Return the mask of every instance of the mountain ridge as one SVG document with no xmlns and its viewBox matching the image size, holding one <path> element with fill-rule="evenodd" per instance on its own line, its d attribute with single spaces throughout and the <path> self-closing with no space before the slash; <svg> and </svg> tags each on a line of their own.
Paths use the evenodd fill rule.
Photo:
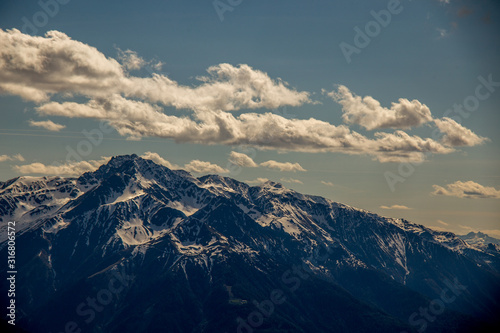
<svg viewBox="0 0 500 333">
<path fill-rule="evenodd" d="M 254 187 L 227 177 L 209 175 L 196 178 L 186 171 L 172 170 L 135 155 L 113 157 L 107 164 L 76 178 L 48 177 L 20 177 L 0 184 L 0 220 L 18 220 L 18 243 L 27 251 L 20 261 L 27 291 L 19 297 L 26 305 L 22 322 L 25 327 L 54 329 L 54 316 L 47 313 L 47 304 L 64 308 L 70 291 L 83 296 L 105 286 L 106 274 L 121 270 L 132 276 L 134 281 L 116 301 L 106 318 L 97 320 L 91 331 L 119 330 L 155 331 L 158 325 L 172 325 L 172 332 L 220 332 L 238 329 L 238 319 L 256 311 L 253 302 L 238 305 L 230 304 L 222 286 L 231 285 L 237 299 L 252 301 L 269 297 L 270 291 L 289 287 L 279 277 L 291 267 L 303 267 L 309 278 L 299 279 L 304 287 L 258 327 L 276 332 L 280 329 L 300 332 L 309 327 L 317 327 L 317 332 L 348 331 L 354 328 L 360 313 L 368 316 L 387 329 L 414 330 L 425 325 L 437 332 L 454 332 L 454 323 L 489 321 L 499 308 L 495 296 L 499 279 L 500 253 L 472 246 L 452 233 L 436 231 L 401 219 L 387 218 L 321 197 L 301 194 L 270 181 Z M 409 318 L 413 313 L 438 298 L 451 280 L 468 287 L 440 316 L 441 320 L 412 323 Z M 169 324 L 153 316 L 145 326 L 125 320 L 130 326 L 122 326 L 120 318 L 134 309 L 143 309 L 132 304 L 132 299 L 158 315 L 179 307 L 192 316 L 181 315 Z M 332 299 L 341 299 L 357 311 L 341 310 L 341 316 L 323 312 L 333 307 L 305 295 L 305 290 L 316 290 L 321 286 Z M 151 281 L 164 287 L 161 292 L 173 295 L 173 301 L 160 300 L 149 301 L 137 293 L 152 289 Z M 220 318 L 210 310 L 212 305 L 233 314 Z M 306 312 L 315 320 L 299 320 L 291 315 Z M 300 303 L 307 299 L 312 308 L 305 309 Z M 5 243 L 1 237 L 0 250 L 5 252 Z"/>
</svg>

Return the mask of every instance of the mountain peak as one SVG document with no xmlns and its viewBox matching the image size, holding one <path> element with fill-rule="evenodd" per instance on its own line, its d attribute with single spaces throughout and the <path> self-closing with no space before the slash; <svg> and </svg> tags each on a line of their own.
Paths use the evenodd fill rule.
<svg viewBox="0 0 500 333">
<path fill-rule="evenodd" d="M 490 293 L 477 282 L 487 276 L 496 287 L 500 263 L 499 248 L 483 241 L 477 246 L 469 246 L 451 233 L 438 232 L 406 221 L 387 218 L 317 196 L 304 195 L 271 180 L 253 187 L 229 177 L 211 175 L 195 178 L 185 171 L 173 170 L 133 154 L 114 157 L 96 171 L 83 174 L 80 178 L 42 178 L 24 179 L 22 191 L 0 191 L 0 221 L 16 221 L 17 242 L 25 254 L 18 261 L 20 277 L 28 286 L 20 291 L 19 300 L 26 304 L 25 315 L 38 331 L 53 331 L 63 326 L 68 317 L 59 314 L 66 309 L 74 310 L 79 304 L 68 306 L 109 285 L 109 274 L 123 271 L 134 280 L 122 295 L 114 300 L 116 306 L 107 307 L 107 316 L 96 317 L 96 323 L 106 331 L 114 331 L 128 315 L 114 316 L 115 309 L 125 309 L 123 313 L 143 313 L 145 308 L 153 310 L 151 318 L 163 318 L 166 309 L 180 309 L 178 313 L 214 313 L 210 320 L 172 317 L 166 322 L 146 328 L 142 331 L 194 332 L 196 328 L 178 329 L 182 323 L 198 320 L 200 327 L 210 321 L 219 325 L 219 311 L 207 311 L 204 307 L 207 295 L 215 295 L 206 305 L 246 318 L 253 310 L 237 300 L 264 299 L 260 288 L 267 285 L 269 290 L 284 288 L 285 281 L 300 281 L 302 285 L 295 295 L 303 295 L 300 300 L 290 297 L 291 313 L 286 312 L 288 307 L 276 307 L 276 311 L 286 311 L 275 318 L 295 318 L 297 314 L 294 309 L 312 309 L 308 315 L 323 321 L 322 327 L 344 320 L 341 313 L 334 321 L 331 316 L 358 303 L 361 315 L 352 318 L 388 316 L 377 324 L 370 321 L 362 331 L 355 321 L 345 332 L 368 331 L 370 326 L 408 318 L 418 305 L 427 306 L 428 300 L 442 297 L 435 285 L 446 285 L 442 277 L 454 277 L 477 294 L 463 293 L 464 302 L 449 304 L 450 309 L 460 310 L 459 304 L 480 304 L 476 308 L 498 310 L 485 296 Z M 4 222 L 0 234 L 0 254 L 6 256 L 7 230 Z M 204 332 L 235 331 L 235 320 Z M 302 325 L 300 331 L 329 332 L 334 331 L 312 328 L 300 320 L 292 325 Z M 225 293 L 220 294 L 222 284 L 233 286 L 234 298 L 228 300 Z M 304 281 L 288 276 L 290 267 L 299 268 Z M 341 304 L 322 314 L 326 304 Z M 132 330 L 129 323 L 121 331 L 141 332 L 140 328 Z M 400 331 L 407 328 L 396 326 L 381 331 Z M 127 295 L 145 295 L 145 299 L 133 299 Z M 33 303 L 35 293 L 44 299 Z M 164 328 L 173 319 L 175 326 Z M 411 297 L 419 302 L 407 304 Z M 464 313 L 475 313 L 472 307 Z M 303 300 L 309 300 L 306 307 L 302 305 Z"/>
</svg>

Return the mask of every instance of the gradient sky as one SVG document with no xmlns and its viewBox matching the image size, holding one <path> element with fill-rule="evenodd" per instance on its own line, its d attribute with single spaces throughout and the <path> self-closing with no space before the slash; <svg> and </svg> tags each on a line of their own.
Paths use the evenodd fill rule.
<svg viewBox="0 0 500 333">
<path fill-rule="evenodd" d="M 231 71 L 243 63 L 278 85 L 279 78 L 288 83 L 286 96 L 277 108 L 267 105 L 254 108 L 241 106 L 234 110 L 224 110 L 236 117 L 247 113 L 264 114 L 268 112 L 291 121 L 315 119 L 350 130 L 372 140 L 376 139 L 375 132 L 394 133 L 400 130 L 422 139 L 432 138 L 454 152 L 423 154 L 425 160 L 409 171 L 403 161 L 384 162 L 369 150 L 355 155 L 340 151 L 312 152 L 283 149 L 265 149 L 221 143 L 207 145 L 165 138 L 152 134 L 135 141 L 114 129 L 105 133 L 103 142 L 94 146 L 84 160 L 97 161 L 106 156 L 135 153 L 139 155 L 151 152 L 178 166 L 189 165 L 191 169 L 230 170 L 222 174 L 243 181 L 255 181 L 264 178 L 279 182 L 302 193 L 315 194 L 391 217 L 402 217 L 414 222 L 462 234 L 472 230 L 480 230 L 500 238 L 500 130 L 500 84 L 480 91 L 489 94 L 468 117 L 458 117 L 452 106 L 470 101 L 482 79 L 500 82 L 500 6 L 497 1 L 434 0 L 402 1 L 386 26 L 371 35 L 369 44 L 359 48 L 347 62 L 340 45 L 355 45 L 356 27 L 363 31 L 374 18 L 371 13 L 387 9 L 391 1 L 374 1 L 222 0 L 215 3 L 228 9 L 218 13 L 212 0 L 128 1 L 60 0 L 56 15 L 45 15 L 38 1 L 3 0 L 0 4 L 0 29 L 17 29 L 28 35 L 44 36 L 47 31 L 56 30 L 120 62 L 127 77 L 148 78 L 156 73 L 190 89 L 204 84 L 196 78 L 207 75 L 208 67 L 228 63 Z M 48 102 L 71 102 L 83 104 L 96 95 L 73 89 L 72 94 L 48 92 L 49 100 L 41 101 L 15 92 L 6 86 L 25 75 L 11 66 L 4 54 L 0 61 L 0 113 L 0 181 L 25 174 L 36 175 L 33 163 L 69 165 L 75 167 L 75 160 L 66 160 L 68 146 L 74 149 L 85 139 L 83 132 L 99 129 L 99 119 L 40 114 L 37 108 Z M 372 97 L 363 101 L 380 101 L 374 112 L 392 112 L 391 105 L 404 99 L 425 104 L 433 117 L 409 128 L 407 120 L 400 118 L 401 126 L 363 125 L 363 120 L 346 122 L 342 114 L 359 115 L 360 105 L 344 104 L 328 95 L 332 91 L 337 94 L 344 85 L 351 96 Z M 458 144 L 451 138 L 431 136 L 438 120 L 450 116 L 469 137 Z M 192 117 L 192 109 L 143 100 L 136 95 L 128 100 L 158 105 L 165 114 L 178 117 Z M 232 151 L 249 155 L 258 167 L 235 168 L 228 160 Z M 269 161 L 297 164 L 305 171 L 283 171 L 269 167 L 295 167 L 276 163 L 259 164 Z M 400 177 L 391 189 L 387 181 L 388 173 Z M 137 56 L 139 60 L 135 69 L 125 66 Z M 65 127 L 60 129 L 40 122 L 48 120 Z M 300 101 L 299 93 L 308 94 L 307 101 Z M 36 31 L 26 26 L 26 20 L 34 24 Z M 194 159 L 212 164 L 190 163 Z"/>
</svg>

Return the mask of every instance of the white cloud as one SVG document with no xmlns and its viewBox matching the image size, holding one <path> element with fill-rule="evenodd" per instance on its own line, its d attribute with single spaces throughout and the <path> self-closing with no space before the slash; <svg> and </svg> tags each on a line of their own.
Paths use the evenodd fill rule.
<svg viewBox="0 0 500 333">
<path fill-rule="evenodd" d="M 170 169 L 179 169 L 181 168 L 177 165 L 173 164 L 163 158 L 158 154 L 153 152 L 147 151 L 149 152 L 145 152 L 143 155 L 139 156 L 144 159 L 148 159 L 151 160 L 157 164 L 162 165 Z"/>
<path fill-rule="evenodd" d="M 491 198 L 500 199 L 500 190 L 498 190 L 493 187 L 486 187 L 475 182 L 471 181 L 461 182 L 463 181 L 457 181 L 454 183 L 446 185 L 446 188 L 437 185 L 433 185 L 434 191 L 431 193 L 434 195 L 438 195 L 453 196 L 461 198 Z"/>
<path fill-rule="evenodd" d="M 294 172 L 299 171 L 303 172 L 307 171 L 298 163 L 283 162 L 285 163 L 274 161 L 275 160 L 270 160 L 259 164 L 262 166 L 272 169 L 280 170 L 281 171 Z"/>
<path fill-rule="evenodd" d="M 107 163 L 110 159 L 110 157 L 103 157 L 99 160 L 93 160 L 76 162 L 56 163 L 48 165 L 39 162 L 23 165 L 12 166 L 14 170 L 22 174 L 62 175 L 73 176 L 77 176 L 90 171 L 94 171 L 102 165 Z M 141 158 L 148 159 L 158 164 L 174 170 L 177 169 L 183 169 L 190 172 L 197 173 L 229 173 L 229 170 L 223 168 L 215 164 L 209 162 L 194 160 L 181 167 L 166 160 L 156 153 L 149 151 L 140 156 Z M 22 156 L 16 155 L 17 160 L 23 161 Z M 8 157 L 9 160 L 13 160 L 15 157 Z M 3 156 L 7 156 L 5 155 L 0 156 L 0 161 L 2 161 Z"/>
<path fill-rule="evenodd" d="M 244 145 L 281 151 L 328 152 L 356 155 L 368 155 L 381 162 L 423 161 L 427 153 L 442 154 L 453 152 L 454 148 L 427 138 L 410 135 L 402 131 L 391 133 L 374 133 L 373 139 L 351 130 L 347 125 L 336 125 L 316 119 L 290 119 L 270 112 L 260 113 L 247 112 L 237 116 L 229 111 L 266 108 L 270 110 L 288 106 L 298 106 L 311 102 L 309 92 L 293 90 L 285 81 L 270 78 L 267 74 L 244 64 L 240 65 L 221 64 L 207 68 L 208 75 L 200 77 L 197 85 L 184 86 L 164 75 L 154 74 L 150 77 L 136 77 L 128 74 L 127 68 L 136 68 L 142 64 L 139 56 L 131 50 L 124 51 L 121 65 L 117 60 L 107 57 L 95 48 L 70 38 L 62 32 L 50 31 L 43 37 L 30 36 L 14 30 L 0 30 L 0 93 L 17 95 L 40 104 L 36 109 L 39 115 L 107 120 L 122 136 L 137 140 L 145 136 L 171 139 L 181 143 L 186 142 L 211 145 Z M 429 109 L 419 102 L 401 99 L 389 109 L 381 107 L 379 102 L 370 97 L 362 98 L 354 95 L 342 85 L 337 93 L 332 93 L 344 107 L 344 120 L 349 123 L 358 123 L 368 129 L 383 128 L 406 128 L 419 125 L 432 119 Z M 191 111 L 184 115 L 165 113 L 164 106 Z M 53 95 L 61 96 L 62 102 L 50 101 Z M 82 98 L 84 102 L 75 102 L 72 96 Z"/>
<path fill-rule="evenodd" d="M 110 94 L 122 94 L 129 97 L 141 98 L 153 103 L 161 103 L 167 106 L 197 110 L 223 110 L 228 111 L 241 109 L 276 108 L 283 106 L 297 106 L 310 102 L 308 93 L 289 89 L 286 82 L 271 79 L 266 73 L 254 69 L 247 65 L 233 66 L 229 64 L 221 64 L 208 68 L 208 76 L 200 77 L 201 84 L 196 87 L 183 86 L 163 75 L 155 74 L 149 78 L 127 76 L 124 69 L 135 69 L 144 65 L 144 61 L 133 51 L 122 51 L 123 66 L 114 59 L 107 57 L 95 48 L 72 39 L 62 32 L 49 30 L 44 37 L 31 36 L 14 29 L 0 30 L 0 92 L 17 95 L 29 101 L 41 102 L 49 100 L 50 95 L 57 93 L 71 93 L 92 97 L 104 97 Z"/>
<path fill-rule="evenodd" d="M 3 154 L 5 155 L 0 155 L 0 162 L 11 161 L 21 161 L 21 162 L 25 160 L 23 156 L 20 154 L 16 154 L 11 156 L 7 155 Z"/>
<path fill-rule="evenodd" d="M 259 178 L 261 177 L 258 178 L 254 180 L 247 180 L 243 182 L 245 182 L 251 184 L 261 184 L 265 183 L 270 180 L 266 178 Z"/>
<path fill-rule="evenodd" d="M 60 103 L 52 102 L 39 106 L 36 111 L 41 115 L 105 119 L 122 135 L 137 139 L 146 136 L 170 138 L 180 142 L 187 142 L 203 144 L 248 145 L 264 149 L 287 150 L 309 152 L 339 152 L 358 155 L 367 154 L 382 162 L 403 161 L 421 161 L 426 153 L 446 154 L 454 150 L 428 138 L 424 139 L 417 136 L 411 136 L 401 130 L 391 133 L 375 133 L 376 139 L 371 139 L 351 130 L 345 125 L 337 126 L 317 119 L 288 119 L 272 113 L 244 113 L 237 117 L 230 113 L 219 111 L 196 112 L 192 118 L 164 114 L 159 106 L 136 100 L 130 100 L 115 94 L 105 98 L 93 99 L 84 104 L 69 102 Z"/>
<path fill-rule="evenodd" d="M 48 31 L 44 37 L 31 36 L 14 29 L 5 31 L 0 28 L 0 81 L 0 92 L 16 95 L 31 101 L 40 102 L 48 100 L 50 94 L 61 92 L 73 92 L 81 94 L 104 95 L 117 88 L 120 79 L 125 77 L 121 66 L 117 61 L 106 57 L 96 49 L 80 42 L 72 40 L 65 34 L 57 31 Z"/>
<path fill-rule="evenodd" d="M 189 172 L 198 173 L 229 173 L 229 170 L 223 168 L 218 165 L 210 163 L 205 161 L 194 160 L 184 166 L 184 169 Z"/>
<path fill-rule="evenodd" d="M 55 163 L 51 165 L 46 165 L 42 163 L 38 162 L 33 163 L 25 165 L 20 165 L 12 166 L 14 170 L 22 174 L 32 174 L 55 175 L 77 176 L 90 171 L 94 171 L 100 167 L 103 164 L 107 163 L 110 159 L 110 157 L 103 157 L 99 160 L 94 160 L 75 162 L 67 162 L 63 164 L 59 164 Z"/>
<path fill-rule="evenodd" d="M 333 182 L 327 181 L 321 181 L 321 185 L 322 184 L 326 186 L 333 187 L 335 186 Z"/>
<path fill-rule="evenodd" d="M 245 154 L 233 151 L 231 151 L 230 155 L 229 160 L 232 164 L 243 167 L 258 167 L 258 163 L 257 165 L 252 158 Z"/>
<path fill-rule="evenodd" d="M 397 204 L 389 206 L 383 206 L 385 205 L 380 206 L 380 208 L 390 210 L 409 210 L 413 209 L 403 205 L 395 205 Z"/>
<path fill-rule="evenodd" d="M 128 70 L 137 70 L 143 67 L 146 63 L 146 61 L 137 54 L 137 52 L 130 50 L 126 50 L 124 51 L 120 49 L 118 49 L 118 57 L 121 62 L 122 66 L 126 68 Z"/>
<path fill-rule="evenodd" d="M 280 181 L 287 183 L 303 184 L 303 182 L 301 180 L 292 178 L 281 178 Z"/>
<path fill-rule="evenodd" d="M 435 119 L 434 122 L 439 129 L 444 135 L 441 141 L 444 144 L 455 147 L 456 146 L 473 146 L 481 144 L 488 140 L 487 138 L 481 137 L 477 135 L 470 130 L 457 123 L 456 121 L 447 117 L 443 117 L 442 119 Z"/>
<path fill-rule="evenodd" d="M 343 119 L 346 124 L 357 124 L 369 130 L 385 128 L 394 128 L 405 129 L 421 125 L 432 120 L 431 112 L 428 107 L 417 100 L 410 101 L 407 99 L 400 98 L 397 104 L 393 102 L 390 109 L 381 106 L 380 102 L 369 96 L 363 97 L 357 96 L 351 93 L 347 87 L 340 85 L 337 90 L 326 94 L 343 106 Z"/>
<path fill-rule="evenodd" d="M 219 165 L 213 164 L 209 162 L 197 160 L 193 160 L 182 167 L 178 165 L 172 163 L 168 161 L 163 158 L 158 154 L 153 152 L 147 152 L 140 156 L 143 158 L 151 160 L 156 163 L 164 166 L 170 169 L 183 169 L 189 172 L 198 173 L 229 173 L 229 170 L 221 167 Z"/>
<path fill-rule="evenodd" d="M 52 120 L 42 121 L 38 121 L 30 120 L 29 123 L 30 126 L 35 127 L 40 127 L 48 130 L 51 131 L 57 132 L 66 127 L 65 125 L 58 124 L 51 121 Z"/>
</svg>

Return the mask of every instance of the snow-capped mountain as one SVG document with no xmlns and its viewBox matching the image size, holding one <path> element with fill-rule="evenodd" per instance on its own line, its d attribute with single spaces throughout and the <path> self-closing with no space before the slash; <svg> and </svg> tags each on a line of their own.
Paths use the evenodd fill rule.
<svg viewBox="0 0 500 333">
<path fill-rule="evenodd" d="M 469 232 L 468 234 L 464 235 L 459 235 L 458 237 L 465 241 L 469 244 L 483 249 L 491 244 L 498 246 L 500 249 L 500 239 L 495 238 L 481 232 Z"/>
<path fill-rule="evenodd" d="M 320 197 L 302 194 L 270 181 L 258 186 L 251 186 L 227 177 L 211 175 L 198 178 L 184 171 L 174 171 L 134 155 L 115 157 L 96 171 L 74 178 L 48 177 L 19 177 L 0 184 L 0 244 L 2 256 L 6 257 L 7 221 L 16 221 L 19 325 L 33 331 L 63 331 L 69 321 L 85 332 L 318 332 L 394 332 L 426 330 L 430 332 L 455 332 L 491 320 L 499 310 L 500 252 L 496 249 L 483 249 L 448 232 L 440 232 L 400 219 L 387 218 Z M 456 296 L 431 320 L 419 312 L 451 290 L 450 284 L 455 285 Z M 93 307 L 88 299 L 100 302 Z M 112 284 L 121 282 L 121 290 Z"/>
</svg>

